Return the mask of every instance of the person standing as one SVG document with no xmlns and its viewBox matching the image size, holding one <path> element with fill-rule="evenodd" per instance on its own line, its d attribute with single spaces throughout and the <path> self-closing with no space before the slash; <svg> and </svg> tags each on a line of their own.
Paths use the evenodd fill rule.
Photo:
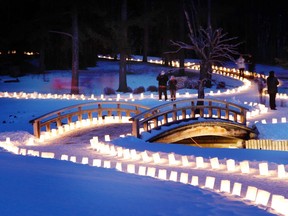
<svg viewBox="0 0 288 216">
<path fill-rule="evenodd" d="M 156 80 L 157 78 L 158 84 L 158 88 L 159 100 L 162 100 L 162 95 L 163 93 L 166 101 L 167 99 L 167 83 L 169 79 L 165 72 L 163 71 L 157 76 Z"/>
<path fill-rule="evenodd" d="M 168 83 L 169 91 L 170 89 L 171 101 L 177 100 L 176 99 L 176 95 L 177 85 L 177 81 L 173 75 L 172 75 L 169 80 Z"/>
<path fill-rule="evenodd" d="M 248 66 L 247 65 L 249 74 L 249 79 L 254 79 L 255 73 L 255 64 L 253 56 L 250 54 L 249 55 L 248 53 L 247 58 L 245 58 L 245 62 L 246 62 Z"/>
<path fill-rule="evenodd" d="M 240 56 L 237 60 L 236 63 L 238 67 L 239 73 L 239 78 L 244 78 L 245 63 L 245 60 L 241 54 Z"/>
<path fill-rule="evenodd" d="M 269 96 L 269 103 L 271 110 L 276 110 L 276 95 L 278 92 L 278 88 L 279 82 L 277 78 L 275 75 L 274 71 L 270 71 L 267 80 L 267 88 Z"/>
<path fill-rule="evenodd" d="M 265 86 L 266 88 L 266 81 L 264 73 L 263 72 L 259 74 L 258 75 L 255 80 L 257 84 L 258 88 L 259 96 L 259 101 L 261 104 L 265 104 L 264 91 Z"/>
</svg>

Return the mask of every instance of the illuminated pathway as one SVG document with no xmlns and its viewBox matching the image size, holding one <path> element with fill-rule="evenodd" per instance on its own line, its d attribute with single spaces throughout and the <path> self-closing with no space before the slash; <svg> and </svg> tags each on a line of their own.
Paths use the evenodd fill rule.
<svg viewBox="0 0 288 216">
<path fill-rule="evenodd" d="M 270 211 L 282 212 L 287 215 L 286 209 L 282 209 L 287 199 L 288 190 L 287 166 L 270 163 L 250 161 L 235 161 L 229 158 L 221 160 L 217 158 L 203 158 L 188 153 L 184 155 L 177 153 L 177 146 L 170 152 L 164 151 L 167 146 L 162 148 L 163 151 L 153 151 L 137 149 L 137 146 L 129 145 L 129 139 L 127 139 L 127 148 L 112 145 L 108 140 L 109 138 L 113 139 L 128 133 L 131 129 L 131 124 L 111 124 L 103 126 L 75 131 L 68 133 L 60 138 L 50 140 L 37 146 L 28 146 L 18 149 L 18 153 L 25 155 L 31 155 L 70 161 L 98 167 L 112 168 L 124 172 L 157 178 L 161 180 L 178 182 L 184 184 L 188 184 L 227 196 L 233 199 L 240 200 L 249 204 L 253 204 Z M 107 137 L 108 132 L 114 136 Z M 132 143 L 134 138 L 130 138 Z"/>
<path fill-rule="evenodd" d="M 198 187 L 230 197 L 233 199 L 240 200 L 249 204 L 253 204 L 272 212 L 288 215 L 287 203 L 288 185 L 287 165 L 255 161 L 236 161 L 230 158 L 219 160 L 217 157 L 213 158 L 205 158 L 188 153 L 182 154 L 178 153 L 177 146 L 171 151 L 163 145 L 158 146 L 163 149 L 157 152 L 153 151 L 140 149 L 141 146 L 132 146 L 134 137 L 128 137 L 124 138 L 127 143 L 127 147 L 113 145 L 113 140 L 121 135 L 125 135 L 131 131 L 131 124 L 111 124 L 103 126 L 104 125 L 80 129 L 63 135 L 59 138 L 48 140 L 38 145 L 28 146 L 25 144 L 16 146 L 8 139 L 4 142 L 0 143 L 2 147 L 17 154 L 38 156 L 46 158 L 52 158 L 85 164 L 97 167 L 102 167 L 115 169 L 119 171 L 151 177 L 166 181 L 173 181 Z M 231 99 L 238 101 L 247 102 L 247 104 L 257 102 L 257 95 L 256 86 L 252 84 L 249 88 L 231 94 Z M 272 111 L 265 109 L 262 112 L 259 108 L 255 113 L 251 113 L 248 119 L 252 124 L 256 121 L 261 121 L 272 122 L 274 118 Z M 226 99 L 228 92 L 220 94 L 216 93 L 208 93 L 207 97 L 215 95 L 220 99 Z M 287 114 L 287 108 L 278 107 L 277 112 L 283 113 L 284 118 Z M 10 93 L 4 93 L 4 96 L 9 97 Z M 136 103 L 141 102 L 142 99 L 134 101 Z M 105 136 L 113 133 L 113 137 Z M 161 103 L 155 99 L 155 104 Z M 17 94 L 11 94 L 13 95 L 17 98 Z M 134 100 L 130 98 L 125 98 L 128 100 Z M 285 103 L 288 99 L 283 99 Z M 34 97 L 40 96 L 34 94 Z M 254 97 L 250 95 L 255 93 Z M 108 140 L 113 138 L 112 142 Z M 250 97 L 246 97 L 248 93 Z"/>
<path fill-rule="evenodd" d="M 268 209 L 272 206 L 277 209 L 278 208 L 275 200 L 285 197 L 287 200 L 288 188 L 287 173 L 283 172 L 283 166 L 276 164 L 268 164 L 264 162 L 236 161 L 228 158 L 224 160 L 219 160 L 216 158 L 204 158 L 195 156 L 192 154 L 183 155 L 177 153 L 177 146 L 174 150 L 175 153 L 161 151 L 157 152 L 149 151 L 137 150 L 130 145 L 126 148 L 112 145 L 101 136 L 97 137 L 98 141 L 94 140 L 96 128 L 82 135 L 81 138 L 81 143 L 76 143 L 80 140 L 75 138 L 81 133 L 68 137 L 71 139 L 62 138 L 47 145 L 26 147 L 25 149 L 34 150 L 31 154 L 63 160 L 68 160 L 79 163 L 88 164 L 92 166 L 110 168 L 124 172 L 157 178 L 163 180 L 173 181 L 185 184 L 189 184 L 215 192 L 220 193 L 233 199 L 238 199 L 249 204 L 255 204 Z M 105 132 L 117 133 L 126 132 L 126 128 L 121 124 L 122 131 L 119 131 L 115 125 L 105 126 L 105 131 L 98 131 L 97 135 L 101 134 L 105 136 Z M 279 207 L 278 212 L 285 211 Z M 67 143 L 62 144 L 63 140 Z M 272 204 L 272 195 L 274 201 Z"/>
</svg>

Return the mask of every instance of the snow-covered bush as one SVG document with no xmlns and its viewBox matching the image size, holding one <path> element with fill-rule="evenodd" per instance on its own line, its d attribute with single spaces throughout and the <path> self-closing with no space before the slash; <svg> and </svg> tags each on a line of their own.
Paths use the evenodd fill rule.
<svg viewBox="0 0 288 216">
<path fill-rule="evenodd" d="M 187 79 L 184 83 L 184 87 L 188 89 L 198 89 L 198 82 L 191 79 Z"/>
<path fill-rule="evenodd" d="M 104 94 L 107 95 L 112 95 L 116 94 L 116 92 L 113 88 L 107 87 L 105 87 L 104 90 Z"/>
<path fill-rule="evenodd" d="M 139 86 L 141 87 L 138 87 L 133 90 L 133 94 L 139 94 L 145 92 L 145 88 L 143 86 Z"/>
<path fill-rule="evenodd" d="M 127 89 L 126 93 L 132 93 L 133 91 L 131 87 L 127 87 Z"/>
<path fill-rule="evenodd" d="M 218 83 L 216 88 L 219 89 L 227 88 L 226 87 L 226 83 L 222 81 Z"/>
<path fill-rule="evenodd" d="M 157 92 L 158 90 L 159 89 L 155 86 L 148 86 L 147 89 L 147 91 L 153 92 Z"/>
</svg>

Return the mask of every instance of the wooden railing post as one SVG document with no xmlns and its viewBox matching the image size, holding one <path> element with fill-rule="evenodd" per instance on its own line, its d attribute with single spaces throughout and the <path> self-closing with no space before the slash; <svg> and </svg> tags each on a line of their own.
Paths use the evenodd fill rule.
<svg viewBox="0 0 288 216">
<path fill-rule="evenodd" d="M 168 123 L 168 114 L 164 114 L 163 117 L 163 122 L 164 124 Z"/>
<path fill-rule="evenodd" d="M 173 110 L 174 110 L 172 114 L 172 117 L 173 121 L 177 121 L 177 111 L 176 107 L 177 109 L 176 104 L 173 104 Z"/>
<path fill-rule="evenodd" d="M 88 119 L 92 122 L 93 119 L 92 112 L 88 112 Z"/>
<path fill-rule="evenodd" d="M 229 105 L 230 104 L 226 103 L 225 108 L 225 119 L 228 120 L 229 120 Z"/>
<path fill-rule="evenodd" d="M 212 118 L 213 113 L 212 112 L 212 101 L 209 101 L 208 115 L 209 118 Z"/>
<path fill-rule="evenodd" d="M 40 138 L 40 121 L 39 120 L 35 120 L 33 124 L 33 128 L 34 134 L 35 137 Z"/>
<path fill-rule="evenodd" d="M 186 119 L 186 110 L 184 109 L 182 109 L 182 119 Z"/>
<path fill-rule="evenodd" d="M 117 115 L 119 118 L 120 120 L 122 117 L 122 115 L 120 109 L 120 104 L 118 102 L 117 107 Z"/>
<path fill-rule="evenodd" d="M 194 101 L 191 101 L 191 118 L 195 118 L 195 109 L 196 111 Z"/>
<path fill-rule="evenodd" d="M 242 113 L 241 118 L 241 123 L 245 125 L 246 125 L 246 120 L 247 122 L 246 117 L 246 115 L 247 111 L 242 108 L 241 109 L 241 115 Z"/>
<path fill-rule="evenodd" d="M 140 137 L 139 126 L 139 119 L 133 119 L 132 124 L 132 135 L 138 138 Z"/>
<path fill-rule="evenodd" d="M 58 117 L 56 121 L 57 127 L 58 128 L 62 126 L 61 117 L 61 113 L 56 114 L 58 115 Z"/>
<path fill-rule="evenodd" d="M 102 108 L 101 104 L 98 104 L 98 119 L 101 119 L 102 117 Z"/>
<path fill-rule="evenodd" d="M 81 123 L 82 119 L 82 114 L 81 109 L 82 111 L 81 107 L 78 107 L 78 121 L 80 121 Z"/>
<path fill-rule="evenodd" d="M 68 116 L 67 120 L 68 122 L 68 126 L 71 122 L 72 124 L 72 116 Z"/>
</svg>

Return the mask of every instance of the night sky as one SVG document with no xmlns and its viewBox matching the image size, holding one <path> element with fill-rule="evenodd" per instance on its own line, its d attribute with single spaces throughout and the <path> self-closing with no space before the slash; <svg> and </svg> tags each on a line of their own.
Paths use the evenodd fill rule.
<svg viewBox="0 0 288 216">
<path fill-rule="evenodd" d="M 288 8 L 284 0 L 271 1 L 249 0 L 236 1 L 226 0 L 211 0 L 211 23 L 213 28 L 221 28 L 232 37 L 236 36 L 244 44 L 239 48 L 242 53 L 252 53 L 259 62 L 273 62 L 275 58 L 287 58 L 288 33 Z M 23 50 L 40 51 L 43 43 L 48 53 L 53 53 L 52 47 L 66 52 L 71 43 L 67 38 L 60 38 L 48 32 L 52 30 L 71 32 L 71 18 L 70 13 L 71 1 L 59 0 L 28 0 L 22 1 L 10 0 L 1 2 L 0 15 L 1 30 L 0 35 L 0 50 Z M 150 0 L 137 1 L 127 0 L 128 7 L 127 12 L 130 25 L 128 32 L 130 50 L 135 54 L 141 54 L 143 39 L 143 24 L 139 21 L 148 18 L 150 30 L 149 36 L 150 46 L 150 55 L 159 55 L 169 47 L 168 39 L 179 39 L 179 24 L 181 20 L 180 15 L 183 11 L 181 5 L 182 1 L 187 12 L 192 12 L 192 2 L 197 9 L 197 19 L 201 26 L 207 25 L 208 16 L 207 1 L 201 0 L 149 1 Z M 113 35 L 110 23 L 119 21 L 121 17 L 121 0 L 86 0 L 76 2 L 79 15 L 80 42 L 83 50 L 87 45 L 91 49 L 88 53 L 103 53 L 111 51 L 115 47 Z M 185 36 L 189 32 L 185 24 Z M 143 10 L 147 4 L 147 11 Z"/>
</svg>

